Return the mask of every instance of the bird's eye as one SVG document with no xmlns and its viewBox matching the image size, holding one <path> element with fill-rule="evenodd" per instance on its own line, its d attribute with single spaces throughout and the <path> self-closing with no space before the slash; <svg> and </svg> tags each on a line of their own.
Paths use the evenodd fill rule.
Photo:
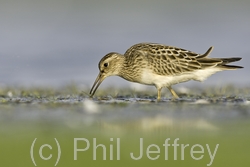
<svg viewBox="0 0 250 167">
<path fill-rule="evenodd" d="M 104 63 L 104 67 L 108 67 L 108 63 Z"/>
</svg>

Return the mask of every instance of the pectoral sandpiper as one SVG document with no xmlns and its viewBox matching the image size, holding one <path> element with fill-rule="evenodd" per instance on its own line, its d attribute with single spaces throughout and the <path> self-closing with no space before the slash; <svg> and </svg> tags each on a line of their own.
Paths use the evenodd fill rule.
<svg viewBox="0 0 250 167">
<path fill-rule="evenodd" d="M 99 68 L 100 72 L 95 81 L 90 91 L 91 97 L 94 95 L 97 89 L 102 82 L 106 77 L 116 75 L 121 77 L 129 81 L 143 84 L 148 85 L 153 85 L 157 88 L 158 94 L 157 99 L 160 100 L 161 96 L 161 90 L 163 87 L 167 87 L 175 98 L 179 98 L 175 91 L 171 87 L 172 85 L 191 80 L 202 81 L 211 75 L 219 71 L 228 70 L 233 70 L 244 67 L 232 65 L 228 65 L 229 63 L 241 60 L 242 59 L 237 57 L 229 58 L 210 58 L 208 57 L 213 48 L 214 47 L 210 47 L 205 54 L 199 54 L 180 48 L 153 43 L 140 43 L 134 45 L 127 50 L 124 55 L 118 53 L 112 52 L 106 55 L 100 60 L 99 64 Z"/>
</svg>

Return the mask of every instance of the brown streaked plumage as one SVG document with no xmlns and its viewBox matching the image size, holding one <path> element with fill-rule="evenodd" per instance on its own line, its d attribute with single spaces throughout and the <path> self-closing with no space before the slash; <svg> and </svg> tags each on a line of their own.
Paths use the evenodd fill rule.
<svg viewBox="0 0 250 167">
<path fill-rule="evenodd" d="M 210 58 L 208 57 L 213 48 L 214 47 L 210 47 L 205 54 L 199 54 L 180 48 L 153 43 L 140 43 L 134 45 L 127 50 L 124 55 L 118 53 L 112 52 L 106 55 L 100 60 L 99 64 L 99 68 L 100 72 L 93 85 L 90 91 L 91 97 L 94 95 L 97 89 L 104 79 L 109 76 L 116 75 L 121 77 L 129 81 L 149 85 L 153 85 L 157 88 L 158 94 L 157 99 L 160 100 L 161 96 L 161 90 L 163 87 L 167 87 L 175 98 L 179 97 L 171 87 L 173 85 L 181 82 L 185 82 L 191 80 L 202 81 L 211 75 L 219 71 L 228 70 L 234 70 L 240 68 L 244 68 L 240 66 L 228 65 L 229 63 L 241 60 L 242 59 L 237 57 L 231 58 Z"/>
</svg>

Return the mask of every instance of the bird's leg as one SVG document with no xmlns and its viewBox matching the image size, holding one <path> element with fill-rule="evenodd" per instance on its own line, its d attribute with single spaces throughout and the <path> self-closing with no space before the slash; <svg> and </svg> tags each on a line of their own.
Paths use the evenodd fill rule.
<svg viewBox="0 0 250 167">
<path fill-rule="evenodd" d="M 158 101 L 161 100 L 161 89 L 163 88 L 157 88 L 158 94 L 157 99 Z"/>
<path fill-rule="evenodd" d="M 170 92 L 171 92 L 174 97 L 174 99 L 178 99 L 179 98 L 177 94 L 175 92 L 171 87 L 170 85 L 168 88 Z"/>
</svg>

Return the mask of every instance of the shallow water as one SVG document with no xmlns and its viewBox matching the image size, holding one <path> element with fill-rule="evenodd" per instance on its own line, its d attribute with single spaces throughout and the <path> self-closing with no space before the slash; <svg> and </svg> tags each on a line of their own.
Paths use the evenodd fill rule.
<svg viewBox="0 0 250 167">
<path fill-rule="evenodd" d="M 211 161 L 205 144 L 209 144 L 213 151 L 218 143 L 218 150 L 211 166 L 237 166 L 248 166 L 249 162 L 248 153 L 250 147 L 249 143 L 250 117 L 250 100 L 248 88 L 239 89 L 230 87 L 224 88 L 212 95 L 208 94 L 212 88 L 196 91 L 192 94 L 185 94 L 177 90 L 181 98 L 175 101 L 170 100 L 172 96 L 164 95 L 162 100 L 157 103 L 155 94 L 151 92 L 135 92 L 131 90 L 117 90 L 120 94 L 116 96 L 109 95 L 112 91 L 100 89 L 92 100 L 80 89 L 74 86 L 70 86 L 59 90 L 48 89 L 10 89 L 1 90 L 0 107 L 0 145 L 1 149 L 0 156 L 5 157 L 0 163 L 5 166 L 34 166 L 30 154 L 31 144 L 36 140 L 33 152 L 35 161 L 38 166 L 54 166 L 58 152 L 55 137 L 60 145 L 62 155 L 57 166 L 80 166 L 84 165 L 121 166 L 150 166 L 154 165 L 161 166 L 207 166 Z M 193 160 L 188 147 L 184 153 L 185 158 L 181 161 L 182 148 L 178 147 L 177 160 L 174 160 L 174 148 L 169 146 L 168 160 L 165 159 L 164 142 L 170 137 L 169 143 L 173 144 L 178 137 L 178 144 L 200 145 L 205 147 L 202 160 Z M 150 160 L 145 152 L 150 144 L 156 144 L 160 150 L 158 160 Z M 86 141 L 79 141 L 78 148 L 87 148 L 87 139 L 90 145 L 89 149 L 78 153 L 78 159 L 74 160 L 74 138 L 80 138 Z M 103 160 L 103 148 L 98 148 L 96 154 L 97 160 L 94 160 L 94 138 L 98 144 L 103 144 L 106 148 L 107 160 Z M 143 138 L 143 157 L 137 161 L 131 158 L 131 152 L 134 156 L 139 157 L 140 139 Z M 40 159 L 39 152 L 43 144 L 49 144 L 52 148 L 45 147 L 42 151 L 44 158 L 53 155 L 49 160 Z M 119 141 L 120 155 L 119 161 L 117 157 L 118 139 Z M 112 159 L 109 150 L 113 150 Z M 158 155 L 151 153 L 151 157 Z M 196 157 L 202 154 L 195 153 Z M 234 92 L 238 92 L 237 97 Z"/>
</svg>

